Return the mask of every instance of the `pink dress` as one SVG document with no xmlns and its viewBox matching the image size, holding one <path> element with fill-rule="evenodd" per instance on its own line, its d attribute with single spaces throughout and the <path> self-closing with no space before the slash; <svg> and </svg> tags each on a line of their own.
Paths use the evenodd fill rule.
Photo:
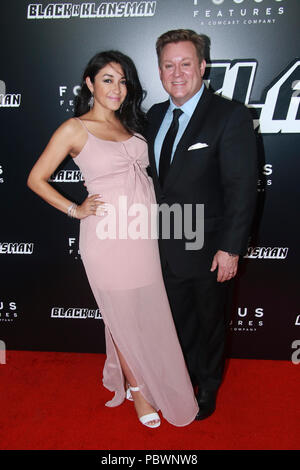
<svg viewBox="0 0 300 470">
<path fill-rule="evenodd" d="M 92 215 L 80 220 L 80 234 L 79 247 L 81 256 L 91 288 L 102 315 L 105 326 L 106 352 L 107 356 L 103 373 L 103 383 L 106 388 L 115 393 L 113 399 L 105 404 L 112 407 L 120 405 L 125 399 L 124 378 L 115 346 L 121 351 L 145 398 L 157 411 L 161 410 L 163 417 L 173 425 L 184 426 L 193 421 L 198 411 L 198 407 L 179 343 L 172 317 L 163 281 L 157 239 L 149 236 L 150 228 L 146 237 L 144 228 L 151 219 L 145 212 L 145 207 L 151 215 L 151 205 L 155 205 L 155 197 L 151 178 L 147 176 L 146 168 L 148 164 L 147 144 L 141 136 L 135 135 L 125 141 L 118 142 L 99 139 L 87 130 L 87 140 L 82 150 L 74 159 L 83 174 L 89 195 L 101 194 L 102 200 L 111 205 L 107 215 Z M 126 221 L 128 228 L 126 236 Z"/>
</svg>

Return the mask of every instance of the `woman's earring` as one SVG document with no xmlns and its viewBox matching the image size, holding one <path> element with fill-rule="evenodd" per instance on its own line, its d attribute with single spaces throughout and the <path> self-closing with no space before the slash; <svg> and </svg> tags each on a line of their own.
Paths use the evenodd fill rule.
<svg viewBox="0 0 300 470">
<path fill-rule="evenodd" d="M 94 103 L 94 98 L 93 94 L 92 94 L 88 102 L 88 105 L 91 109 L 93 107 Z"/>
</svg>

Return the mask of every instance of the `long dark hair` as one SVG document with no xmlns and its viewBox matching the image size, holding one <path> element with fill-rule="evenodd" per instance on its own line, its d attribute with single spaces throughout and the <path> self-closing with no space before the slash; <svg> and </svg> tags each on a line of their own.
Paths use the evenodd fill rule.
<svg viewBox="0 0 300 470">
<path fill-rule="evenodd" d="M 139 132 L 143 135 L 146 121 L 145 114 L 141 108 L 141 104 L 146 94 L 140 83 L 136 68 L 132 60 L 124 54 L 118 51 L 111 50 L 98 53 L 91 59 L 87 65 L 82 78 L 81 89 L 75 100 L 75 109 L 74 116 L 78 117 L 88 112 L 90 108 L 88 103 L 91 97 L 91 93 L 85 82 L 86 78 L 90 77 L 91 82 L 94 83 L 95 75 L 104 67 L 111 62 L 118 63 L 122 68 L 126 79 L 127 93 L 126 97 L 119 110 L 115 111 L 117 116 L 125 128 L 131 133 Z"/>
</svg>

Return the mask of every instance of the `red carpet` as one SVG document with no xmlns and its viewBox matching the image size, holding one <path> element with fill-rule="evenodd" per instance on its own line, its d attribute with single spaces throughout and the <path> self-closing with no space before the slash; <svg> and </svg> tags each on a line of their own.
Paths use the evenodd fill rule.
<svg viewBox="0 0 300 470">
<path fill-rule="evenodd" d="M 160 428 L 152 430 L 143 427 L 137 420 L 132 403 L 127 401 L 118 408 L 110 409 L 103 405 L 112 395 L 101 384 L 101 374 L 105 356 L 96 354 L 8 351 L 5 365 L 0 364 L 0 400 L 1 406 L 0 429 L 0 449 L 8 450 L 25 449 L 39 450 L 104 449 L 186 450 L 205 449 L 249 449 L 254 450 L 299 449 L 300 439 L 299 389 L 300 383 L 300 366 L 287 361 L 230 360 L 218 398 L 217 411 L 208 419 L 182 428 L 174 427 L 163 420 Z"/>
</svg>

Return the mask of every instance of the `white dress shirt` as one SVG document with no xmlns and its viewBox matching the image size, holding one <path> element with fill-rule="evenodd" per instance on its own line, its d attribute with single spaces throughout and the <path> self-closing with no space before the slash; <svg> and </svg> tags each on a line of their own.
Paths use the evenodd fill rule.
<svg viewBox="0 0 300 470">
<path fill-rule="evenodd" d="M 179 118 L 179 126 L 177 134 L 174 143 L 171 156 L 171 163 L 173 158 L 177 145 L 181 138 L 200 99 L 202 95 L 204 88 L 204 82 L 200 89 L 191 99 L 186 102 L 179 108 L 184 112 Z M 173 119 L 173 110 L 179 107 L 175 105 L 170 96 L 170 104 L 168 109 L 163 120 L 158 133 L 155 140 L 154 147 L 155 158 L 157 170 L 159 169 L 159 163 L 161 150 L 164 139 Z"/>
</svg>

